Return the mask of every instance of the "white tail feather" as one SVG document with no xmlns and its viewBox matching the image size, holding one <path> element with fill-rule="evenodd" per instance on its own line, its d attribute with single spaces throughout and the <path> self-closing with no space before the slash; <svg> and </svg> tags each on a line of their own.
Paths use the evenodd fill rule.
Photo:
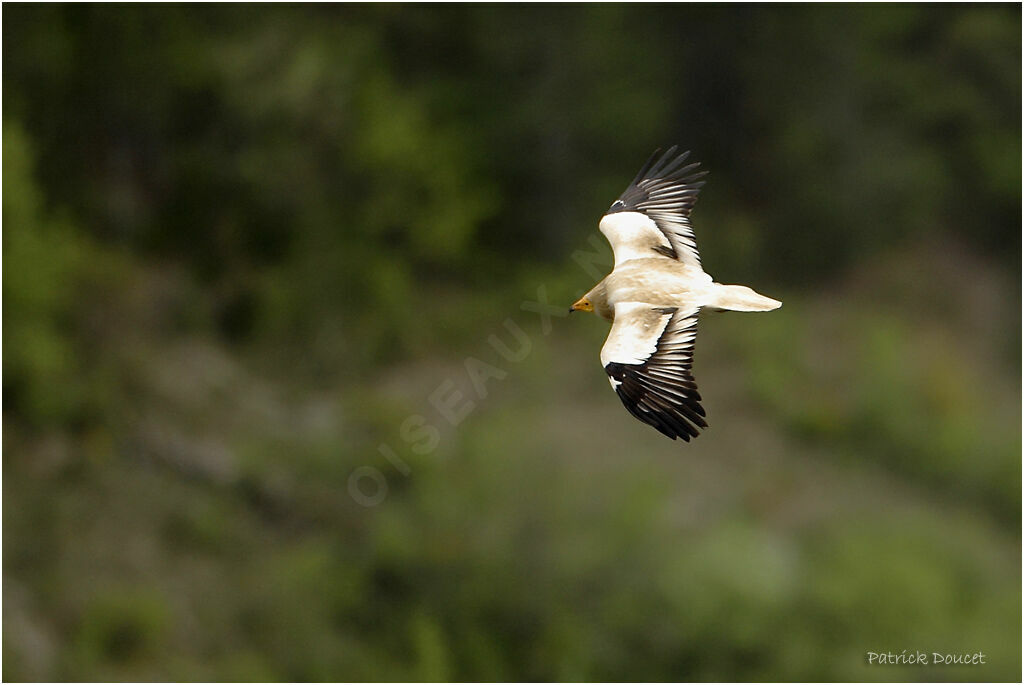
<svg viewBox="0 0 1024 685">
<path fill-rule="evenodd" d="M 758 311 L 770 311 L 781 307 L 781 302 L 759 294 L 747 286 L 737 285 L 726 285 L 715 283 L 706 306 L 714 309 L 751 312 Z"/>
</svg>

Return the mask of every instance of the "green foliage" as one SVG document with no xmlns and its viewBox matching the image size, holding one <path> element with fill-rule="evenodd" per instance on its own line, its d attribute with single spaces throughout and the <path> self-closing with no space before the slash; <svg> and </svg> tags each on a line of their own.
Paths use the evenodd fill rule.
<svg viewBox="0 0 1024 685">
<path fill-rule="evenodd" d="M 946 298 L 942 315 L 961 324 L 950 326 L 921 318 L 921 310 L 897 311 L 884 299 L 896 284 L 871 267 L 866 292 L 845 294 L 847 301 L 865 298 L 865 305 L 846 305 L 840 315 L 803 302 L 792 303 L 754 329 L 732 320 L 730 344 L 749 359 L 751 390 L 799 435 L 811 443 L 834 446 L 843 445 L 849 459 L 877 461 L 912 478 L 933 483 L 953 498 L 971 498 L 994 513 L 1013 521 L 1020 509 L 1020 430 L 1010 418 L 1020 395 L 999 381 L 987 365 L 999 348 L 976 327 L 974 337 L 964 338 L 963 332 L 978 315 L 970 310 L 981 304 L 967 296 Z M 927 250 L 916 256 L 886 261 L 886 266 L 906 269 L 927 283 L 941 283 L 944 278 L 964 271 L 945 257 L 940 264 L 930 263 Z M 922 297 L 942 297 L 936 292 Z"/>
<path fill-rule="evenodd" d="M 129 669 L 141 660 L 160 656 L 159 647 L 165 637 L 170 612 L 165 601 L 145 590 L 133 592 L 119 587 L 115 592 L 92 598 L 82 612 L 72 648 L 74 662 L 67 667 L 67 676 L 102 677 L 105 668 Z"/>
<path fill-rule="evenodd" d="M 1000 6 L 389 5 L 4 5 L 4 679 L 10 680 L 651 680 L 1014 680 L 1020 676 L 1020 7 Z M 609 391 L 596 359 L 607 326 L 593 317 L 552 318 L 549 332 L 528 304 L 543 298 L 561 310 L 592 283 L 572 254 L 592 251 L 597 219 L 652 148 L 679 142 L 711 171 L 693 218 L 706 268 L 722 282 L 744 282 L 786 303 L 770 315 L 709 314 L 702 320 L 694 367 L 712 426 L 693 444 L 675 444 L 629 418 Z M 986 667 L 867 666 L 867 651 L 985 651 Z M 379 506 L 362 507 L 350 493 L 350 475 L 376 468 L 385 489 Z M 474 408 L 454 427 L 429 399 L 448 381 Z M 509 320 L 529 337 L 524 360 L 505 360 L 487 340 L 510 340 Z M 501 369 L 482 397 L 466 373 L 469 356 Z"/>
<path fill-rule="evenodd" d="M 79 420 L 106 400 L 89 395 L 103 391 L 103 384 L 81 356 L 81 332 L 88 324 L 89 300 L 104 295 L 104 284 L 122 275 L 120 261 L 84 237 L 67 219 L 50 216 L 33 178 L 32 152 L 24 130 L 15 124 L 4 124 L 4 170 L 6 186 L 3 198 L 3 249 L 6 260 L 3 283 L 4 321 L 4 389 L 22 417 L 34 423 L 59 425 Z"/>
</svg>

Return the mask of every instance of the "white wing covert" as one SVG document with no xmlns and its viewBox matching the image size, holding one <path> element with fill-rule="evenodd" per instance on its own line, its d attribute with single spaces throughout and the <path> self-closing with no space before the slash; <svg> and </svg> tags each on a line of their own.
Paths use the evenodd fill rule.
<svg viewBox="0 0 1024 685">
<path fill-rule="evenodd" d="M 652 257 L 656 254 L 699 267 L 700 261 L 694 234 L 688 218 L 704 181 L 699 180 L 707 173 L 698 170 L 698 162 L 683 166 L 690 151 L 674 156 L 678 147 L 674 146 L 659 157 L 661 150 L 656 150 L 621 196 L 614 202 L 600 222 L 600 229 L 612 244 L 616 265 L 631 259 Z"/>
<path fill-rule="evenodd" d="M 674 307 L 653 307 L 646 303 L 629 302 L 615 304 L 615 320 L 601 353 L 601 360 L 613 388 L 628 411 L 635 417 L 674 439 L 678 437 L 688 441 L 706 427 L 705 414 L 691 370 L 698 309 L 684 310 Z"/>
</svg>

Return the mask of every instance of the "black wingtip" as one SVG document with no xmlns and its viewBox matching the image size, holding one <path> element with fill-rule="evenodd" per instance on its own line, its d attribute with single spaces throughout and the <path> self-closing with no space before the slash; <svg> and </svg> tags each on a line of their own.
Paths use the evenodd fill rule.
<svg viewBox="0 0 1024 685">
<path fill-rule="evenodd" d="M 653 153 L 649 156 L 647 160 L 641 167 L 634 178 L 631 185 L 634 185 L 641 181 L 647 174 L 649 170 L 653 167 L 661 152 L 661 147 L 655 149 Z"/>
<path fill-rule="evenodd" d="M 702 178 L 707 175 L 698 162 L 686 163 L 690 155 L 690 150 L 677 154 L 679 147 L 673 144 L 668 150 L 656 149 L 641 168 L 630 184 L 605 213 L 610 214 L 618 212 L 640 212 L 650 218 L 669 243 L 668 250 L 662 249 L 657 252 L 668 258 L 699 263 L 700 259 L 692 229 L 689 223 L 690 213 L 696 202 L 700 190 L 705 184 Z"/>
<path fill-rule="evenodd" d="M 633 180 L 634 185 L 648 178 L 672 178 L 677 179 L 690 178 L 694 180 L 707 173 L 695 171 L 701 165 L 698 161 L 682 167 L 692 152 L 688 150 L 678 154 L 679 145 L 673 145 L 663 152 L 660 147 L 655 150 L 643 165 Z"/>
</svg>

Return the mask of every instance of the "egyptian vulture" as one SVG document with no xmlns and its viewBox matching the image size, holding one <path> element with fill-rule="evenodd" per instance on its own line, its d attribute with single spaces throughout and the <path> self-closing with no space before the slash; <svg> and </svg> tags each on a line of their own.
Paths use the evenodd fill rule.
<svg viewBox="0 0 1024 685">
<path fill-rule="evenodd" d="M 702 268 L 689 217 L 705 175 L 697 163 L 685 164 L 690 152 L 679 154 L 675 145 L 663 154 L 657 149 L 619 198 L 613 203 L 600 221 L 600 230 L 610 242 L 614 255 L 614 270 L 571 306 L 569 310 L 595 312 L 613 324 L 599 356 L 612 386 L 629 413 L 669 437 L 688 441 L 708 425 L 691 369 L 699 310 L 770 311 L 782 306 L 779 301 L 761 295 L 746 286 L 717 284 Z"/>
</svg>

